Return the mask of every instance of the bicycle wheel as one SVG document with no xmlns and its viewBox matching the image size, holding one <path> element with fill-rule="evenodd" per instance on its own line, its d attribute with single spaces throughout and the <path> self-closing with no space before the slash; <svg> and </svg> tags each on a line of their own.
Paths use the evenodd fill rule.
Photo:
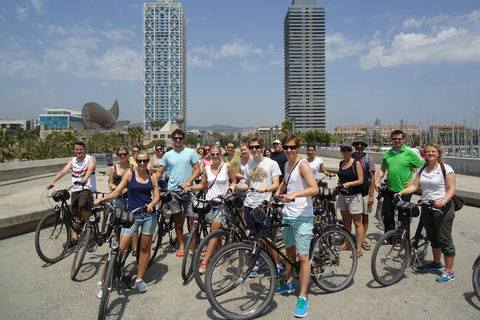
<svg viewBox="0 0 480 320">
<path fill-rule="evenodd" d="M 329 227 L 322 230 L 320 234 L 312 241 L 310 252 L 312 279 L 318 287 L 327 292 L 336 292 L 341 290 L 350 284 L 356 271 L 357 265 L 357 260 L 356 245 L 354 240 L 350 233 L 341 227 Z"/>
<path fill-rule="evenodd" d="M 477 259 L 477 261 L 474 266 L 473 269 L 472 277 L 472 281 L 474 289 L 474 291 L 478 299 L 480 300 L 480 259 Z"/>
<path fill-rule="evenodd" d="M 399 281 L 408 265 L 410 258 L 410 252 L 409 241 L 404 238 L 401 232 L 395 230 L 391 230 L 383 235 L 376 244 L 372 254 L 371 265 L 372 273 L 376 281 L 383 286 L 389 286 Z"/>
<path fill-rule="evenodd" d="M 234 243 L 223 248 L 213 257 L 209 264 L 205 279 L 206 295 L 212 307 L 220 314 L 229 319 L 250 319 L 259 315 L 268 307 L 272 300 L 277 287 L 278 279 L 276 267 L 274 262 L 270 255 L 264 250 L 260 251 L 258 260 L 255 261 L 253 250 L 253 245 L 245 243 Z M 256 262 L 259 264 L 258 276 L 254 278 L 249 277 L 247 271 L 252 269 Z"/>
<path fill-rule="evenodd" d="M 38 256 L 44 261 L 48 263 L 55 263 L 62 259 L 65 255 L 69 247 L 71 239 L 71 228 L 69 223 L 60 212 L 52 212 L 42 218 L 37 227 L 35 234 L 35 246 Z"/>
<path fill-rule="evenodd" d="M 227 229 L 218 229 L 208 234 L 200 243 L 195 253 L 192 264 L 193 264 L 193 273 L 197 284 L 202 291 L 205 292 L 205 274 L 201 275 L 199 271 L 199 266 L 203 261 L 202 252 L 204 255 L 207 249 L 208 245 L 212 239 L 218 237 L 217 247 L 213 251 L 212 256 L 216 253 L 222 248 L 230 244 L 235 242 L 239 242 L 241 239 L 237 232 L 233 230 Z"/>
<path fill-rule="evenodd" d="M 381 197 L 381 198 L 377 200 L 377 205 L 376 212 L 375 216 L 378 222 L 378 223 L 377 227 L 381 230 L 384 230 L 384 224 L 383 211 L 383 207 L 384 197 Z"/>
<path fill-rule="evenodd" d="M 100 211 L 98 213 L 100 220 L 99 224 L 98 222 L 100 234 L 104 235 L 106 231 L 107 233 L 107 228 L 108 224 L 112 221 L 112 217 L 111 217 L 114 212 L 111 208 L 106 205 L 104 205 Z"/>
<path fill-rule="evenodd" d="M 75 280 L 78 273 L 82 265 L 85 255 L 87 251 L 87 248 L 91 233 L 92 230 L 91 227 L 86 227 L 84 231 L 80 234 L 77 245 L 75 250 L 73 262 L 72 261 L 71 273 L 70 275 L 72 280 Z"/>
<path fill-rule="evenodd" d="M 162 244 L 163 237 L 165 232 L 165 225 L 166 227 L 165 219 L 164 215 L 161 215 L 159 219 L 157 224 L 157 228 L 156 232 L 153 237 L 152 243 L 153 243 L 152 247 L 153 251 L 152 251 L 148 266 L 152 265 L 154 262 L 157 255 Z"/>
<path fill-rule="evenodd" d="M 193 270 L 193 258 L 198 246 L 199 246 L 200 240 L 201 230 L 201 226 L 194 226 L 191 231 L 185 246 L 185 252 L 182 261 L 181 275 L 183 280 L 186 281 L 189 279 L 192 274 Z"/>
<path fill-rule="evenodd" d="M 110 259 L 108 260 L 108 264 L 105 275 L 102 291 L 102 297 L 100 303 L 99 311 L 98 315 L 98 319 L 101 320 L 105 319 L 107 315 L 107 311 L 108 307 L 110 294 L 114 287 L 114 282 L 115 272 L 117 253 L 115 252 L 110 255 Z"/>
<path fill-rule="evenodd" d="M 411 240 L 411 246 L 410 244 L 411 250 L 411 266 L 416 268 L 422 266 L 423 264 L 422 262 L 428 252 L 429 247 L 430 243 L 426 236 L 426 230 L 422 227 L 422 232 L 416 237 Z"/>
</svg>

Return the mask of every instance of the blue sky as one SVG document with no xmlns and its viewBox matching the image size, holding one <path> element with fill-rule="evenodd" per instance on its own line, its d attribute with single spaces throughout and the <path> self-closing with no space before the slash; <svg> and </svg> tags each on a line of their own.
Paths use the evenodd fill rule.
<svg viewBox="0 0 480 320">
<path fill-rule="evenodd" d="M 410 124 L 426 126 L 430 124 L 465 124 L 476 129 L 479 118 L 475 107 L 480 105 L 480 2 L 476 0 L 446 1 L 442 0 L 366 1 L 322 0 L 327 16 L 327 131 L 342 125 L 372 125 L 377 117 L 385 124 L 399 124 L 401 118 Z M 109 109 L 118 98 L 121 119 L 139 123 L 142 118 L 142 2 L 103 0 L 52 1 L 42 0 L 3 0 L 0 5 L 0 118 L 36 118 L 46 108 L 72 108 L 80 110 L 86 102 L 94 101 Z M 189 125 L 273 126 L 282 122 L 284 117 L 283 66 L 283 22 L 291 0 L 180 0 L 187 16 L 188 68 L 187 79 L 187 117 Z"/>
</svg>

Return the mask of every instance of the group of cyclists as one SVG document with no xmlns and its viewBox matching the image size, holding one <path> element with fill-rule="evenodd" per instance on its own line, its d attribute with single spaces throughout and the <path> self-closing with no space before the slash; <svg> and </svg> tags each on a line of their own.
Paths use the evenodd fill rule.
<svg viewBox="0 0 480 320">
<path fill-rule="evenodd" d="M 152 240 L 157 221 L 156 208 L 160 200 L 159 189 L 171 190 L 172 199 L 169 203 L 178 240 L 177 258 L 189 253 L 184 241 L 184 215 L 193 222 L 195 216 L 189 191 L 206 190 L 205 199 L 211 203 L 211 231 L 221 229 L 227 219 L 228 209 L 222 198 L 230 190 L 245 195 L 243 212 L 247 227 L 255 231 L 263 230 L 263 235 L 269 239 L 270 228 L 261 228 L 251 215 L 252 211 L 274 195 L 282 198 L 284 205 L 282 212 L 282 222 L 288 225 L 281 229 L 287 255 L 293 261 L 298 259 L 300 264 L 299 293 L 294 317 L 306 317 L 308 308 L 307 293 L 311 268 L 309 255 L 314 219 L 312 197 L 319 193 L 318 181 L 320 172 L 332 177 L 332 173 L 327 171 L 321 159 L 315 156 L 315 145 L 307 146 L 307 158 L 303 159 L 299 154 L 300 142 L 297 136 L 290 134 L 273 142 L 273 152 L 265 152 L 264 140 L 254 136 L 245 144 L 240 145 L 238 153 L 234 142 L 227 143 L 223 154 L 219 146 L 206 145 L 194 150 L 185 145 L 185 132 L 177 128 L 172 134 L 173 149 L 165 153 L 165 146 L 157 145 L 153 156 L 138 147 L 133 147 L 131 158 L 126 146 L 119 147 L 116 154 L 121 161 L 111 167 L 109 178 L 110 193 L 103 198 L 94 200 L 95 206 L 104 201 L 112 201 L 116 208 L 132 211 L 140 207 L 146 208 L 135 214 L 135 223 L 130 229 L 122 229 L 120 251 L 125 251 L 141 226 L 141 249 L 135 287 L 140 293 L 149 290 L 143 279 L 149 263 Z M 339 146 L 343 157 L 338 169 L 338 182 L 341 186 L 338 199 L 338 207 L 348 231 L 354 223 L 358 243 L 357 256 L 362 256 L 362 250 L 371 250 L 365 236 L 368 228 L 368 215 L 374 203 L 374 190 L 379 190 L 380 184 L 388 170 L 387 180 L 388 188 L 384 208 L 386 232 L 394 228 L 393 213 L 393 201 L 397 195 L 408 201 L 410 195 L 422 186 L 422 200 L 435 200 L 435 205 L 446 214 L 440 214 L 424 209 L 421 216 L 432 244 L 434 261 L 424 266 L 428 269 L 443 269 L 440 259 L 442 252 L 445 258 L 445 269 L 438 282 L 447 282 L 455 279 L 452 271 L 455 249 L 451 236 L 451 229 L 455 212 L 451 200 L 455 192 L 455 174 L 450 166 L 443 164 L 441 147 L 433 142 L 427 145 L 425 162 L 416 152 L 405 146 L 405 134 L 399 130 L 391 133 L 393 148 L 385 153 L 379 172 L 375 178 L 375 164 L 372 157 L 364 152 L 367 144 L 361 139 Z M 51 188 L 56 181 L 71 171 L 73 185 L 77 180 L 86 186 L 72 189 L 72 212 L 79 220 L 88 221 L 89 213 L 89 193 L 96 190 L 95 159 L 85 154 L 85 144 L 78 142 L 74 146 L 75 157 L 61 170 L 46 187 Z M 291 266 L 287 265 L 285 270 L 276 253 L 272 249 L 271 254 L 276 263 L 279 274 L 284 274 L 285 281 L 279 283 L 276 294 L 295 293 Z M 211 240 L 199 268 L 200 274 L 204 274 L 217 244 Z M 101 298 L 103 279 L 99 279 L 96 297 Z M 368 182 L 368 194 L 361 194 L 365 178 Z M 71 246 L 76 244 L 77 235 L 72 238 Z M 250 276 L 255 276 L 255 267 Z M 245 192 L 252 189 L 257 192 Z"/>
</svg>

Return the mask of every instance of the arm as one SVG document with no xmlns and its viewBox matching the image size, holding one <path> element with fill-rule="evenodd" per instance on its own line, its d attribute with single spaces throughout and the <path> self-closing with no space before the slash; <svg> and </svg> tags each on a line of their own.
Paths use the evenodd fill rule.
<svg viewBox="0 0 480 320">
<path fill-rule="evenodd" d="M 241 159 L 237 165 L 235 174 L 236 174 L 237 181 L 238 180 L 245 179 L 245 178 L 241 173 Z"/>
<path fill-rule="evenodd" d="M 230 163 L 227 163 L 227 168 L 229 177 L 231 181 L 230 186 L 235 185 L 236 185 L 237 181 L 237 180 L 233 167 Z"/>
<path fill-rule="evenodd" d="M 363 184 L 364 176 L 363 172 L 363 168 L 360 162 L 358 160 L 355 164 L 356 166 L 355 168 L 358 179 L 357 180 L 345 183 L 343 185 L 344 188 L 347 189 L 352 186 L 360 186 Z"/>
<path fill-rule="evenodd" d="M 332 177 L 335 175 L 333 174 L 328 172 L 325 167 L 324 163 L 323 162 L 320 166 L 321 171 L 326 175 L 330 177 Z"/>
<path fill-rule="evenodd" d="M 399 196 L 411 194 L 413 193 L 419 188 L 420 184 L 419 179 L 420 181 L 420 175 L 417 174 L 414 180 L 403 190 L 398 193 L 395 194 L 394 197 Z"/>
<path fill-rule="evenodd" d="M 369 173 L 370 181 L 370 188 L 368 202 L 367 206 L 372 206 L 374 202 L 375 183 L 375 175 L 374 171 L 370 171 Z"/>
<path fill-rule="evenodd" d="M 116 189 L 117 186 L 114 183 L 114 175 L 115 169 L 114 171 L 115 163 L 114 165 L 110 167 L 109 177 L 108 182 L 109 188 L 112 190 Z"/>
<path fill-rule="evenodd" d="M 280 184 L 279 180 L 280 178 L 280 176 L 276 176 L 272 177 L 272 184 L 268 187 L 261 187 L 256 190 L 260 193 L 271 192 L 275 192 L 278 188 Z"/>
<path fill-rule="evenodd" d="M 108 201 L 112 200 L 116 198 L 120 195 L 121 190 L 127 188 L 128 184 L 129 184 L 132 177 L 132 172 L 130 169 L 129 171 L 125 173 L 121 181 L 115 190 L 114 189 L 112 193 L 110 193 L 103 198 L 94 200 L 94 204 L 97 206 L 103 201 Z"/>
<path fill-rule="evenodd" d="M 199 175 L 200 177 L 201 172 L 200 170 L 200 166 L 198 162 L 196 162 L 193 166 L 193 173 L 191 177 L 184 183 L 181 185 L 185 188 L 191 185 L 195 180 Z"/>
<path fill-rule="evenodd" d="M 88 161 L 88 166 L 87 171 L 85 175 L 85 176 L 79 181 L 83 183 L 87 182 L 87 181 L 93 173 L 95 168 L 95 159 L 94 157 L 90 157 Z"/>
<path fill-rule="evenodd" d="M 155 209 L 155 205 L 159 202 L 159 195 L 158 180 L 154 179 L 151 179 L 152 183 L 152 193 L 153 195 L 152 200 L 153 201 L 148 204 L 147 205 L 147 211 L 148 213 L 152 213 Z"/>
<path fill-rule="evenodd" d="M 184 192 L 187 193 L 190 191 L 200 190 L 204 188 L 207 184 L 208 182 L 207 180 L 206 167 L 203 171 L 203 175 L 201 181 L 197 184 L 193 186 L 189 185 L 188 186 L 184 188 Z"/>
<path fill-rule="evenodd" d="M 160 179 L 164 172 L 165 172 L 166 168 L 165 166 L 161 165 L 153 175 L 153 176 L 156 180 Z"/>
<path fill-rule="evenodd" d="M 377 193 L 380 189 L 380 182 L 383 178 L 386 172 L 387 168 L 385 167 L 381 167 L 377 174 L 375 181 L 375 187 L 377 191 Z"/>
<path fill-rule="evenodd" d="M 307 182 L 308 188 L 301 190 L 296 191 L 289 194 L 283 195 L 278 195 L 283 197 L 283 201 L 287 203 L 291 202 L 291 201 L 297 197 L 310 197 L 319 194 L 319 189 L 310 166 L 303 160 L 299 165 L 299 172 L 301 177 Z M 284 184 L 285 180 L 281 183 Z"/>
<path fill-rule="evenodd" d="M 72 168 L 72 160 L 70 160 L 66 166 L 59 172 L 47 186 L 46 188 L 49 189 L 54 186 L 54 183 L 61 178 L 67 174 Z"/>
<path fill-rule="evenodd" d="M 454 172 L 450 172 L 452 173 L 447 174 L 445 178 L 446 182 L 447 193 L 443 199 L 438 201 L 435 201 L 435 206 L 440 208 L 450 201 L 451 201 L 456 191 L 456 176 Z"/>
<path fill-rule="evenodd" d="M 150 160 L 150 170 L 151 172 L 156 173 L 159 169 L 154 167 L 154 164 L 155 158 L 153 155 Z"/>
</svg>

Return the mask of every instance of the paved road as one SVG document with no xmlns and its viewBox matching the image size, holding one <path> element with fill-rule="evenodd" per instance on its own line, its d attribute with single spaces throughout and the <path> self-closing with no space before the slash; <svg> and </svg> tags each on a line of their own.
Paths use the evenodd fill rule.
<svg viewBox="0 0 480 320">
<path fill-rule="evenodd" d="M 454 238 L 457 249 L 455 268 L 456 281 L 445 284 L 435 282 L 436 274 L 428 273 L 418 273 L 408 270 L 401 282 L 384 289 L 374 281 L 370 271 L 371 251 L 365 251 L 364 256 L 360 258 L 353 284 L 343 291 L 333 294 L 325 294 L 312 283 L 309 294 L 309 319 L 329 318 L 362 320 L 367 319 L 478 319 L 480 315 L 480 303 L 474 295 L 471 280 L 473 261 L 480 252 L 479 226 L 480 220 L 479 209 L 466 206 L 457 215 L 454 228 Z M 93 319 L 97 317 L 99 301 L 95 296 L 96 284 L 99 278 L 102 257 L 108 250 L 104 247 L 96 253 L 87 253 L 84 266 L 81 270 L 78 282 L 70 281 L 69 274 L 72 258 L 70 254 L 55 265 L 46 265 L 37 257 L 34 246 L 34 232 L 0 240 L 0 319 Z M 143 295 L 134 290 L 126 290 L 112 295 L 114 309 L 110 311 L 110 319 L 215 319 L 219 316 L 211 308 L 204 294 L 199 291 L 195 281 L 183 285 L 180 274 L 181 259 L 176 257 L 173 248 L 169 247 L 162 260 L 148 270 L 145 278 L 150 290 Z M 276 296 L 268 312 L 263 315 L 263 319 L 292 319 L 297 297 L 294 293 L 289 296 Z M 369 241 L 374 245 L 381 232 L 372 223 L 368 233 Z M 132 259 L 130 266 L 133 276 L 136 272 Z M 431 259 L 431 252 L 426 258 Z"/>
</svg>

